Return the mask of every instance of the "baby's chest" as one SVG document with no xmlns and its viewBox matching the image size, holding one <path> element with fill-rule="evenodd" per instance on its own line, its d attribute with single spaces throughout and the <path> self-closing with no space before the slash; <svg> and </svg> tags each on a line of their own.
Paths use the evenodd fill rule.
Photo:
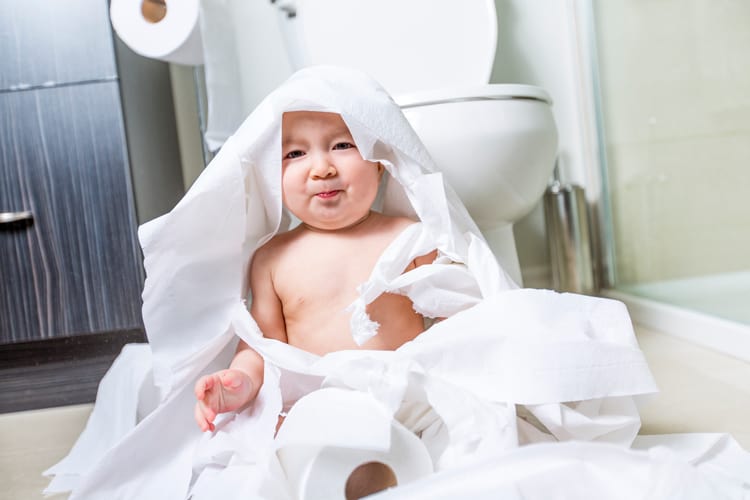
<svg viewBox="0 0 750 500">
<path fill-rule="evenodd" d="M 377 261 L 378 256 L 364 249 L 358 253 L 325 252 L 304 256 L 306 258 L 280 262 L 274 274 L 274 286 L 285 308 L 295 306 L 318 305 L 336 307 L 345 306 L 356 298 L 358 286 L 367 281 Z"/>
</svg>

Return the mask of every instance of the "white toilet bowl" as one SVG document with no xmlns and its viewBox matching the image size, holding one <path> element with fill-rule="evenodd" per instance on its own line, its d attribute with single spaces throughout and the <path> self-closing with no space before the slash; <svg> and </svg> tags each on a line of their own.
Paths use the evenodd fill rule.
<svg viewBox="0 0 750 500">
<path fill-rule="evenodd" d="M 509 275 L 520 284 L 521 276 L 512 225 L 532 210 L 541 197 L 553 170 L 557 147 L 557 134 L 548 94 L 533 86 L 488 84 L 494 61 L 497 39 L 497 22 L 494 0 L 325 0 L 284 0 L 280 19 L 293 67 L 326 64 L 351 66 L 369 72 L 390 92 L 477 223 L 501 264 Z"/>
<path fill-rule="evenodd" d="M 557 149 L 557 132 L 551 110 L 549 96 L 541 89 L 532 86 L 495 84 L 445 92 L 430 91 L 401 96 L 397 100 L 408 119 L 450 184 L 457 193 L 478 225 L 504 269 L 520 283 L 520 269 L 512 229 L 513 224 L 532 210 L 540 199 L 552 173 Z"/>
</svg>

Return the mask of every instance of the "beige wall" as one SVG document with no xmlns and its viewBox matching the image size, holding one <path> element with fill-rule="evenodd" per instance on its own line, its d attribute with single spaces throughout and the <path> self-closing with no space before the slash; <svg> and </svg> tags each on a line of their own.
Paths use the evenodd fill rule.
<svg viewBox="0 0 750 500">
<path fill-rule="evenodd" d="M 615 235 L 618 278 L 621 283 L 647 282 L 750 268 L 750 53 L 750 3 L 745 0 L 664 0 L 660 1 L 594 0 L 604 118 Z"/>
</svg>

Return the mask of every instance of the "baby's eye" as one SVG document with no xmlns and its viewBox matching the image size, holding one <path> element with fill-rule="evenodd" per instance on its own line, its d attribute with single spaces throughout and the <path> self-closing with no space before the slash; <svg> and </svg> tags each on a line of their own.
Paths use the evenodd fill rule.
<svg viewBox="0 0 750 500">
<path fill-rule="evenodd" d="M 351 143 L 347 142 L 341 142 L 336 144 L 335 144 L 333 148 L 335 150 L 343 150 L 352 148 L 356 147 Z"/>
<path fill-rule="evenodd" d="M 300 150 L 294 150 L 289 152 L 283 157 L 286 159 L 293 159 L 298 158 L 304 155 L 304 152 Z"/>
</svg>

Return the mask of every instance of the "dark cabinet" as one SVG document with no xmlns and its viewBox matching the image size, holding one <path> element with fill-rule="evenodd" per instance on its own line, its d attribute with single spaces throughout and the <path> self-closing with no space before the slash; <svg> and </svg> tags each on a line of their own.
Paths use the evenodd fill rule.
<svg viewBox="0 0 750 500">
<path fill-rule="evenodd" d="M 107 10 L 108 0 L 0 0 L 0 213 L 31 212 L 33 223 L 0 221 L 0 344 L 67 336 L 141 328 L 140 295 L 143 279 L 136 233 L 135 209 L 111 30 Z"/>
<path fill-rule="evenodd" d="M 139 254 L 135 236 L 135 221 L 117 82 L 111 82 L 0 94 L 0 148 L 2 155 L 0 182 L 0 212 L 30 211 L 34 218 L 32 224 L 7 224 L 0 232 L 0 338 L 4 343 L 59 336 L 137 328 L 140 324 L 139 297 L 142 282 Z"/>
</svg>

